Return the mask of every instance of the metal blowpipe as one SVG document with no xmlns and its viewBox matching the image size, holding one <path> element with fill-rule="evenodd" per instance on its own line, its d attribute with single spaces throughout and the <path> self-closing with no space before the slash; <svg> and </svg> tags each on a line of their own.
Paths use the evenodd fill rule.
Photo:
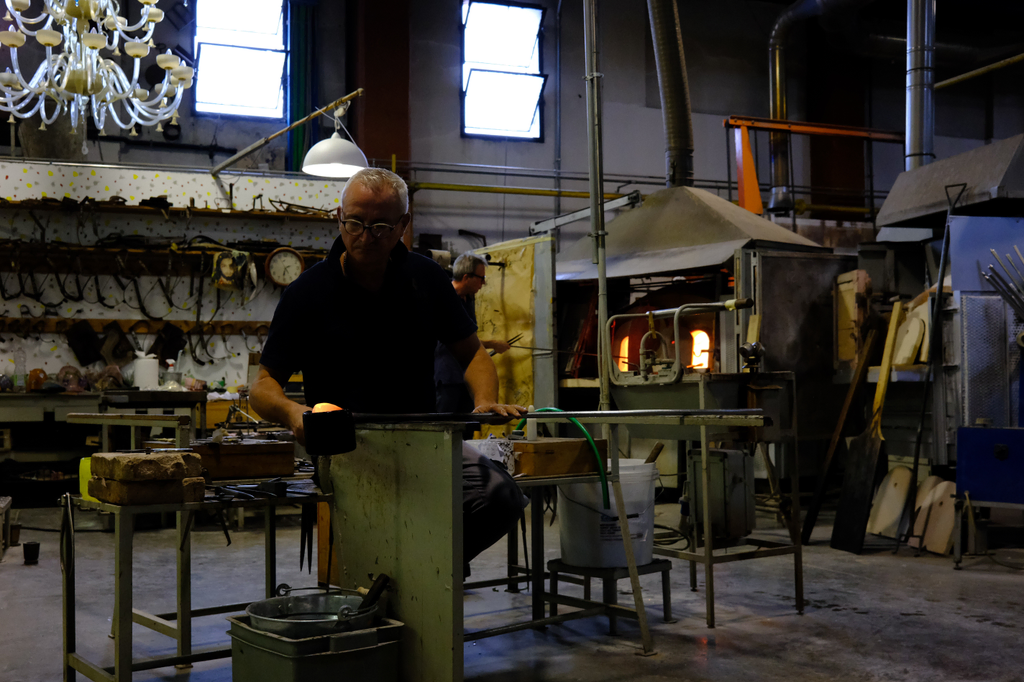
<svg viewBox="0 0 1024 682">
<path fill-rule="evenodd" d="M 1024 273 L 1024 257 L 1015 245 L 1014 249 L 1021 261 L 1021 269 L 1017 265 L 1010 254 L 1005 255 L 1013 271 L 1009 269 L 994 249 L 989 250 L 1006 274 L 1005 278 L 991 263 L 988 267 L 990 274 L 981 273 L 985 279 L 1014 311 L 1019 320 L 1024 320 Z"/>
</svg>

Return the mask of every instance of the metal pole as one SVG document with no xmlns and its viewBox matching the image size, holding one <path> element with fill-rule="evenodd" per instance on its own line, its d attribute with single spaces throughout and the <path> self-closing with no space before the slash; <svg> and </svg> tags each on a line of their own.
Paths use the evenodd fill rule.
<svg viewBox="0 0 1024 682">
<path fill-rule="evenodd" d="M 360 88 L 355 91 L 336 100 L 322 108 L 278 131 L 252 144 L 215 167 L 210 171 L 211 175 L 215 176 L 241 159 L 266 145 L 274 139 L 331 110 L 337 109 L 341 105 L 355 99 L 365 92 Z"/>
<path fill-rule="evenodd" d="M 907 69 L 906 73 L 905 170 L 912 170 L 934 161 L 934 76 L 935 0 L 907 0 Z"/>
<path fill-rule="evenodd" d="M 604 214 L 602 208 L 603 180 L 601 120 L 601 92 L 597 35 L 596 0 L 586 0 L 584 7 L 587 94 L 587 108 L 589 123 L 588 147 L 590 180 L 591 234 L 594 240 L 594 262 L 597 266 L 598 276 L 598 370 L 600 382 L 599 410 L 610 410 L 610 402 L 607 340 L 604 335 L 608 318 L 608 293 L 606 267 Z"/>
</svg>

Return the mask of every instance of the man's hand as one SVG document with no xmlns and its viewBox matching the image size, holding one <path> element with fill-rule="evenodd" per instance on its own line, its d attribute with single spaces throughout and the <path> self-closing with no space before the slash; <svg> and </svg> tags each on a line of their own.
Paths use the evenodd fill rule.
<svg viewBox="0 0 1024 682">
<path fill-rule="evenodd" d="M 291 375 L 290 371 L 275 371 L 261 365 L 257 376 L 251 388 L 250 399 L 253 409 L 263 418 L 281 424 L 292 431 L 296 439 L 300 444 L 305 445 L 302 414 L 310 408 L 288 399 L 285 395 L 282 387 L 286 384 Z"/>
<path fill-rule="evenodd" d="M 310 409 L 307 406 L 295 404 L 289 410 L 288 428 L 292 431 L 295 438 L 298 443 L 305 446 L 303 414 Z"/>
<path fill-rule="evenodd" d="M 503 354 L 511 349 L 511 345 L 505 341 L 497 340 L 493 340 L 491 341 L 481 341 L 482 345 L 489 350 L 493 350 L 497 354 Z"/>
<path fill-rule="evenodd" d="M 506 417 L 513 418 L 522 417 L 526 415 L 528 411 L 525 407 L 519 405 L 509 404 L 499 404 L 491 402 L 487 402 L 476 406 L 473 413 L 490 413 L 499 414 Z"/>
</svg>

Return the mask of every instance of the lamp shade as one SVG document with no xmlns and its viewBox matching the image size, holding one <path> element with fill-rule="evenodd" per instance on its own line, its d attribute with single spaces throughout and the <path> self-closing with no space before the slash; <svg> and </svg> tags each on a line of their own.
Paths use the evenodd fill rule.
<svg viewBox="0 0 1024 682">
<path fill-rule="evenodd" d="M 341 137 L 336 131 L 330 138 L 319 142 L 308 151 L 303 161 L 302 172 L 316 176 L 347 179 L 359 170 L 368 167 L 366 157 L 354 143 Z"/>
</svg>

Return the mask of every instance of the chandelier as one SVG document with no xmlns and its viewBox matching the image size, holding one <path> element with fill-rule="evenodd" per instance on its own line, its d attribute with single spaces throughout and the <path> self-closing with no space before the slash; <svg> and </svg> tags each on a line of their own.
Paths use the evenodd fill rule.
<svg viewBox="0 0 1024 682">
<path fill-rule="evenodd" d="M 183 91 L 193 84 L 194 69 L 183 65 L 170 51 L 156 56 L 157 65 L 165 71 L 163 81 L 151 91 L 139 87 L 140 61 L 151 53 L 153 29 L 164 17 L 163 11 L 155 7 L 158 0 L 142 0 L 141 19 L 133 26 L 128 26 L 116 0 L 46 0 L 38 16 L 30 18 L 21 14 L 30 8 L 30 0 L 3 0 L 8 13 L 2 19 L 12 22 L 7 31 L 0 31 L 0 45 L 10 48 L 12 67 L 0 74 L 0 111 L 9 113 L 8 123 L 40 113 L 43 129 L 62 113 L 70 113 L 72 127 L 77 127 L 80 115 L 84 121 L 90 112 L 101 135 L 108 115 L 121 129 L 131 128 L 131 135 L 136 136 L 135 125 L 158 126 L 169 118 L 175 123 Z M 27 80 L 18 60 L 18 50 L 29 38 L 33 37 L 45 50 L 45 58 Z M 131 78 L 111 57 L 121 57 L 122 51 L 135 61 Z"/>
</svg>

